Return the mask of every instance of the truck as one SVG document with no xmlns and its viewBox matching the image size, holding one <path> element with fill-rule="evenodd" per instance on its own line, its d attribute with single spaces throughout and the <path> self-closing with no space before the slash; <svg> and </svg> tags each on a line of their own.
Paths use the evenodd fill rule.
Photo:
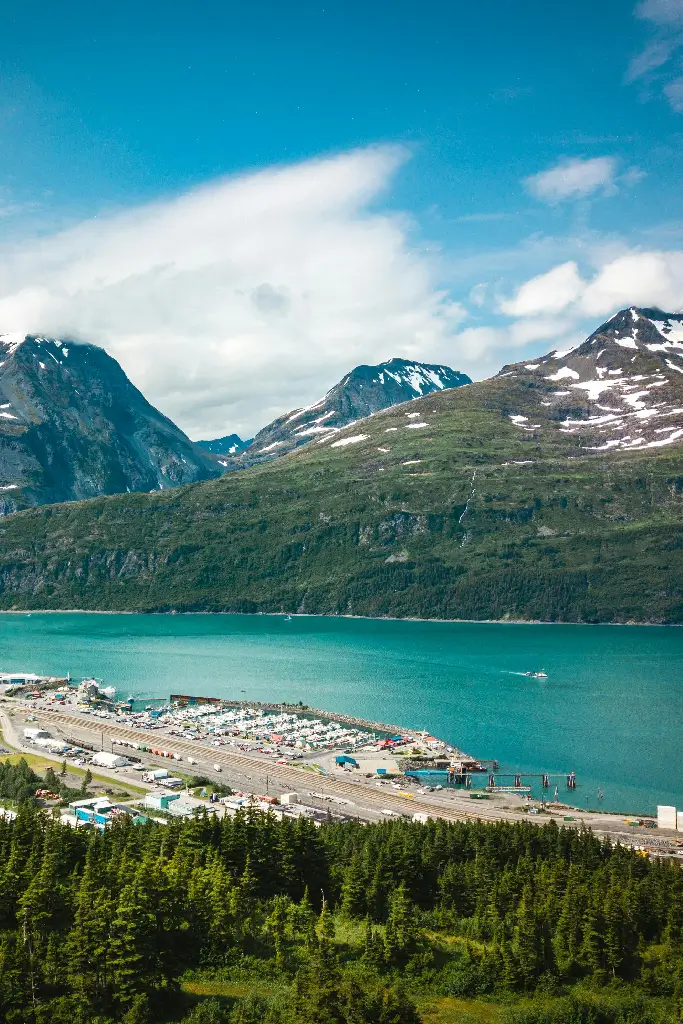
<svg viewBox="0 0 683 1024">
<path fill-rule="evenodd" d="M 157 782 L 157 781 L 168 778 L 169 773 L 167 769 L 159 768 L 158 769 L 148 770 L 142 776 L 143 781 L 151 783 Z"/>
</svg>

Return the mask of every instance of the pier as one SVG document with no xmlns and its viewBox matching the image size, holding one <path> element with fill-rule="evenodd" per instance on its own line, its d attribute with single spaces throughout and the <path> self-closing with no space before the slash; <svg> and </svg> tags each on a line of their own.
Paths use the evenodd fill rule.
<svg viewBox="0 0 683 1024">
<path fill-rule="evenodd" d="M 486 792 L 530 792 L 532 787 L 523 780 L 541 779 L 542 788 L 547 789 L 551 784 L 551 780 L 565 780 L 567 789 L 576 789 L 576 775 L 573 771 L 569 773 L 539 773 L 527 772 L 507 773 L 489 772 Z M 408 777 L 413 777 L 419 781 L 420 776 L 443 776 L 448 785 L 463 786 L 469 789 L 472 785 L 472 771 L 458 771 L 452 768 L 407 768 L 404 773 Z M 503 784 L 498 780 L 513 779 L 512 784 Z"/>
</svg>

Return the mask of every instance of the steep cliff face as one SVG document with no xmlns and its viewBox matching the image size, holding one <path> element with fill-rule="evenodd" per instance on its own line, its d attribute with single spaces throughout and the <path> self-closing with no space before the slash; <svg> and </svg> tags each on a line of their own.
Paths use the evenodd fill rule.
<svg viewBox="0 0 683 1024">
<path fill-rule="evenodd" d="M 354 368 L 319 401 L 308 407 L 291 411 L 277 418 L 259 432 L 246 450 L 239 452 L 223 463 L 227 469 L 240 469 L 263 462 L 271 461 L 310 442 L 323 442 L 348 425 L 382 410 L 440 391 L 471 383 L 468 376 L 444 365 L 427 364 L 396 358 L 377 365 L 361 365 Z"/>
<path fill-rule="evenodd" d="M 157 490 L 218 476 L 219 467 L 174 424 L 155 409 L 131 383 L 116 360 L 94 345 L 34 336 L 1 335 L 0 340 L 0 513 L 5 514 L 32 505 L 75 500 L 120 492 Z"/>
</svg>

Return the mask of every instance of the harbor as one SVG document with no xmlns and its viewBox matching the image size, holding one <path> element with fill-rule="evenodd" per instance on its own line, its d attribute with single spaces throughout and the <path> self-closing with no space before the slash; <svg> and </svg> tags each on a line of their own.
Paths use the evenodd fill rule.
<svg viewBox="0 0 683 1024">
<path fill-rule="evenodd" d="M 401 777 L 406 785 L 416 783 L 424 790 L 448 789 L 481 790 L 490 794 L 531 795 L 530 778 L 539 778 L 544 791 L 550 788 L 552 778 L 555 789 L 554 803 L 558 804 L 559 780 L 565 781 L 567 790 L 576 790 L 576 773 L 529 775 L 517 771 L 514 775 L 500 773 L 498 761 L 477 759 L 427 732 L 305 706 L 217 698 L 212 696 L 171 693 L 167 701 L 160 698 L 143 706 L 131 696 L 125 701 L 115 701 L 115 690 L 92 677 L 73 683 L 69 680 L 43 680 L 42 689 L 33 689 L 31 684 L 8 690 L 6 695 L 28 700 L 33 710 L 43 710 L 51 704 L 74 708 L 78 713 L 138 729 L 158 731 L 170 739 L 176 737 L 197 742 L 210 742 L 214 747 L 229 746 L 282 760 L 301 760 L 322 775 L 332 770 L 369 769 L 380 777 Z M 120 743 L 144 752 L 173 758 L 173 752 L 128 741 Z M 390 769 L 367 759 L 367 752 L 392 755 Z M 358 751 L 360 760 L 347 756 Z"/>
<path fill-rule="evenodd" d="M 214 813 L 233 813 L 241 807 L 267 811 L 286 802 L 288 815 L 305 813 L 321 822 L 330 816 L 372 821 L 397 815 L 424 822 L 434 819 L 522 820 L 526 815 L 555 821 L 563 827 L 588 827 L 611 840 L 629 844 L 652 856 L 683 857 L 683 839 L 677 835 L 676 808 L 664 808 L 664 820 L 670 826 L 672 809 L 676 825 L 652 836 L 658 820 L 634 816 L 624 817 L 585 811 L 569 802 L 578 780 L 574 772 L 540 774 L 541 797 L 533 797 L 529 775 L 500 772 L 497 762 L 478 759 L 426 732 L 309 707 L 175 694 L 136 709 L 134 700 L 118 701 L 111 688 L 90 677 L 79 683 L 55 681 L 51 686 L 4 697 L 0 715 L 13 735 L 45 755 L 88 767 L 156 785 L 156 795 L 170 815 L 189 815 L 208 808 Z M 193 778 L 230 790 L 217 807 L 207 790 L 198 801 L 188 788 Z M 91 805 L 79 811 L 80 819 L 101 823 Z M 186 791 L 180 803 L 164 795 L 175 788 Z M 113 821 L 123 810 L 112 805 L 107 811 Z"/>
</svg>

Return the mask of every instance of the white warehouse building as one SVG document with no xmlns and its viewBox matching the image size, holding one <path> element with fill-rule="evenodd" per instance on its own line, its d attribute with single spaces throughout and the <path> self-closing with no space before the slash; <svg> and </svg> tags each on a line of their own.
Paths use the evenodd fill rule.
<svg viewBox="0 0 683 1024">
<path fill-rule="evenodd" d="M 105 768 L 112 769 L 125 766 L 129 763 L 126 758 L 118 754 L 102 751 L 93 755 L 91 764 Z"/>
</svg>

